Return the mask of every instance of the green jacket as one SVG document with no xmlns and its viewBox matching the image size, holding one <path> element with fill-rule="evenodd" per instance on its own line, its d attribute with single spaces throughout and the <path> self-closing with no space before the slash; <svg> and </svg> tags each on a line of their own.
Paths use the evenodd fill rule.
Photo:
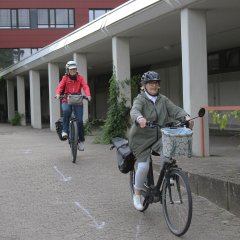
<svg viewBox="0 0 240 240">
<path fill-rule="evenodd" d="M 148 98 L 144 92 L 141 92 L 134 100 L 132 108 L 130 112 L 131 118 L 133 123 L 129 132 L 129 145 L 136 157 L 139 162 L 144 162 L 150 157 L 151 153 L 151 148 L 155 151 L 160 153 L 162 144 L 161 143 L 161 128 L 141 128 L 137 126 L 136 121 L 139 116 L 142 116 L 148 120 L 146 121 L 153 121 L 164 127 L 165 124 L 173 119 L 183 121 L 184 117 L 188 115 L 183 109 L 177 106 L 164 95 L 159 94 L 155 103 L 155 104 Z"/>
</svg>

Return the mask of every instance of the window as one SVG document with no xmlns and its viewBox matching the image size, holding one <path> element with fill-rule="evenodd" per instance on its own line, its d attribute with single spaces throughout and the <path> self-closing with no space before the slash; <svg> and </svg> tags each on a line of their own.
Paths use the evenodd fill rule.
<svg viewBox="0 0 240 240">
<path fill-rule="evenodd" d="M 18 27 L 21 28 L 30 28 L 30 18 L 29 9 L 18 9 L 18 18 L 17 16 L 18 23 Z"/>
<path fill-rule="evenodd" d="M 111 9 L 90 9 L 89 12 L 89 22 L 103 15 L 109 11 L 113 10 Z"/>
<path fill-rule="evenodd" d="M 236 48 L 224 50 L 217 52 L 208 54 L 208 70 L 209 74 L 221 73 L 225 72 L 238 71 L 240 70 L 240 47 Z"/>
<path fill-rule="evenodd" d="M 0 28 L 11 28 L 11 11 L 7 9 L 6 10 L 4 9 L 0 9 Z"/>
<path fill-rule="evenodd" d="M 13 29 L 18 28 L 20 29 L 25 28 L 29 28 L 33 29 L 38 28 L 74 28 L 74 9 L 0 9 L 0 28 Z"/>
<path fill-rule="evenodd" d="M 30 28 L 30 18 L 29 9 L 0 9 L 0 28 Z"/>
<path fill-rule="evenodd" d="M 72 9 L 38 9 L 37 13 L 38 17 L 38 28 L 74 28 L 74 10 Z"/>
<path fill-rule="evenodd" d="M 21 60 L 25 59 L 25 58 L 30 56 L 35 53 L 39 50 L 41 49 L 39 48 L 32 48 L 10 49 L 6 49 L 0 48 L 0 70 L 5 68 L 20 61 Z"/>
<path fill-rule="evenodd" d="M 35 53 L 39 50 L 41 49 L 39 48 L 40 49 L 36 48 L 21 48 L 17 49 L 13 49 L 13 57 L 14 63 L 16 63 L 26 58 L 31 56 L 31 55 Z"/>
</svg>

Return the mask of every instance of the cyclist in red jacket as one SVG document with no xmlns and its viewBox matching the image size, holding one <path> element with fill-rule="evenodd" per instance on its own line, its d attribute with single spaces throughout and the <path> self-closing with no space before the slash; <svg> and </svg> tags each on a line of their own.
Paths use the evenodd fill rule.
<svg viewBox="0 0 240 240">
<path fill-rule="evenodd" d="M 84 92 L 89 101 L 91 101 L 91 96 L 90 89 L 86 81 L 82 75 L 78 74 L 77 69 L 77 65 L 75 61 L 68 61 L 66 65 L 66 72 L 59 83 L 57 88 L 56 91 L 56 98 L 59 99 L 61 94 L 67 95 L 72 94 L 81 94 L 82 88 Z M 85 150 L 84 149 L 84 145 L 85 137 L 84 139 L 83 117 L 83 105 L 78 105 L 74 107 L 74 112 L 77 119 L 78 125 L 79 142 L 78 149 L 81 151 Z M 69 131 L 69 119 L 71 115 L 72 108 L 68 103 L 66 98 L 65 97 L 62 101 L 63 119 L 63 125 L 62 138 L 63 138 L 67 139 Z"/>
</svg>

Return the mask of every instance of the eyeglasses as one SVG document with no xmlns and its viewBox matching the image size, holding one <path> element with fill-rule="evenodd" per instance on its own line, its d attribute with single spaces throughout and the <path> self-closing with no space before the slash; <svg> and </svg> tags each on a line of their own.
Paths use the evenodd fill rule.
<svg viewBox="0 0 240 240">
<path fill-rule="evenodd" d="M 159 81 L 151 81 L 147 82 L 147 84 L 152 85 L 159 85 Z"/>
</svg>

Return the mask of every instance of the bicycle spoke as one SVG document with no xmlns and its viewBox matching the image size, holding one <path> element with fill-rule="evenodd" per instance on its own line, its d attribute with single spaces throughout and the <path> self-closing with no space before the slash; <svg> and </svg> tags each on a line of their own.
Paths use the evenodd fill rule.
<svg viewBox="0 0 240 240">
<path fill-rule="evenodd" d="M 178 170 L 174 170 L 170 175 L 173 181 L 170 184 L 170 180 L 165 180 L 163 188 L 163 206 L 165 219 L 167 224 L 169 228 L 175 235 L 180 236 L 184 234 L 188 229 L 190 225 L 191 221 L 192 213 L 192 200 L 191 193 L 188 181 L 187 176 L 182 173 L 182 172 Z"/>
</svg>

